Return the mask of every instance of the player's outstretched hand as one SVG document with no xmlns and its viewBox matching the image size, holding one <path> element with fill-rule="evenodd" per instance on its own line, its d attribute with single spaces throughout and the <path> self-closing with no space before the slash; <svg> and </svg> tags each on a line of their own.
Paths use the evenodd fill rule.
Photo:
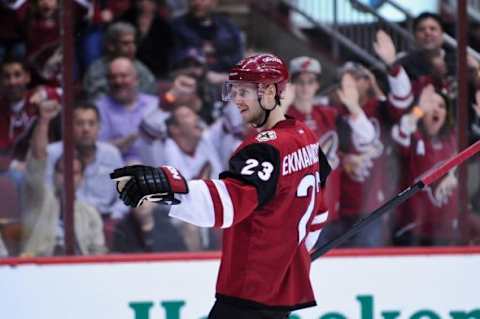
<svg viewBox="0 0 480 319">
<path fill-rule="evenodd" d="M 146 200 L 172 205 L 181 202 L 173 196 L 177 193 L 182 194 L 188 193 L 188 187 L 186 182 L 182 175 L 174 168 L 170 166 L 162 166 L 158 168 L 141 165 L 133 165 L 115 169 L 110 175 L 111 179 L 117 182 L 116 186 L 122 200 L 127 206 L 138 207 Z"/>
</svg>

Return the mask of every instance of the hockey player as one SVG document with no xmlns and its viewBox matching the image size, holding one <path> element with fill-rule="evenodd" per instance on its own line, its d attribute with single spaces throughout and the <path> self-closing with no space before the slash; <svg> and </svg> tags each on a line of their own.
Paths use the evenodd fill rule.
<svg viewBox="0 0 480 319">
<path fill-rule="evenodd" d="M 279 107 L 281 95 L 288 81 L 288 68 L 281 59 L 271 54 L 260 54 L 243 59 L 231 70 L 223 91 L 224 101 L 232 100 L 238 107 L 245 121 L 262 130 L 258 134 L 247 138 L 238 148 L 231 157 L 228 170 L 220 174 L 220 179 L 186 181 L 175 168 L 168 166 L 159 167 L 133 166 L 117 169 L 110 176 L 117 181 L 117 188 L 126 205 L 138 206 L 145 200 L 158 201 L 165 204 L 178 204 L 170 209 L 170 216 L 201 226 L 224 228 L 223 251 L 216 289 L 216 301 L 209 315 L 209 319 L 226 318 L 288 318 L 290 311 L 316 305 L 309 278 L 310 260 L 309 251 L 313 245 L 328 214 L 323 201 L 322 189 L 330 169 L 326 158 L 319 148 L 317 138 L 305 124 L 285 116 Z"/>
</svg>

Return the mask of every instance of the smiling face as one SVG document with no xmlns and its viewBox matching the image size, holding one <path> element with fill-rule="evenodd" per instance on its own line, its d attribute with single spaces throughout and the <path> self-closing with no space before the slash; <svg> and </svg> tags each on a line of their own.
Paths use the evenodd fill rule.
<svg viewBox="0 0 480 319">
<path fill-rule="evenodd" d="M 293 82 L 295 89 L 295 99 L 302 101 L 312 101 L 316 93 L 319 88 L 319 85 L 316 74 L 309 72 L 302 72 L 296 76 Z"/>
<path fill-rule="evenodd" d="M 26 70 L 22 64 L 15 62 L 11 63 L 8 63 L 2 66 L 1 70 L 0 83 L 2 94 L 10 101 L 16 102 L 22 99 L 27 91 L 27 87 L 30 82 L 30 73 Z"/>
<path fill-rule="evenodd" d="M 432 50 L 441 48 L 443 44 L 443 31 L 442 27 L 435 19 L 431 18 L 426 18 L 417 25 L 415 32 L 415 37 L 417 44 L 421 49 Z"/>
<path fill-rule="evenodd" d="M 185 106 L 181 106 L 173 111 L 173 115 L 175 119 L 173 126 L 172 132 L 174 136 L 181 136 L 189 140 L 194 141 L 199 141 L 201 137 L 203 130 L 199 117 L 193 110 Z"/>
<path fill-rule="evenodd" d="M 428 136 L 432 137 L 437 136 L 442 128 L 446 122 L 447 113 L 447 109 L 445 101 L 440 94 L 434 94 L 432 104 L 432 108 L 427 113 L 426 111 L 422 120 L 425 131 Z"/>
<path fill-rule="evenodd" d="M 130 59 L 124 58 L 117 58 L 112 61 L 109 67 L 108 73 L 108 77 L 110 92 L 111 96 L 121 104 L 128 104 L 135 100 L 137 92 L 138 80 L 136 71 Z"/>
<path fill-rule="evenodd" d="M 257 123 L 262 121 L 264 115 L 258 101 L 258 93 L 257 84 L 249 82 L 233 82 L 230 93 L 231 99 L 238 108 L 242 117 L 246 123 Z"/>
</svg>

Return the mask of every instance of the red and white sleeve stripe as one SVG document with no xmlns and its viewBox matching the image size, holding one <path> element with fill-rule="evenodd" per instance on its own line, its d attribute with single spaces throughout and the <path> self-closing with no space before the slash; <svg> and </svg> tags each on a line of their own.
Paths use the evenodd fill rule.
<svg viewBox="0 0 480 319">
<path fill-rule="evenodd" d="M 410 78 L 402 66 L 398 66 L 398 70 L 393 74 L 388 74 L 388 80 L 390 87 L 391 91 L 388 96 L 388 99 L 391 105 L 398 109 L 402 109 L 403 110 L 409 107 L 412 103 L 414 99 Z"/>
<path fill-rule="evenodd" d="M 189 194 L 175 194 L 181 203 L 172 207 L 169 214 L 170 216 L 201 227 L 212 227 L 227 228 L 242 220 L 252 213 L 258 205 L 257 193 L 255 187 L 241 182 L 234 179 L 227 178 L 222 180 L 194 180 L 188 182 Z"/>
<path fill-rule="evenodd" d="M 328 211 L 324 212 L 316 215 L 312 221 L 312 222 L 309 228 L 309 232 L 305 240 L 305 244 L 308 251 L 311 251 L 315 245 L 317 241 L 325 222 L 327 221 L 328 217 Z"/>
</svg>

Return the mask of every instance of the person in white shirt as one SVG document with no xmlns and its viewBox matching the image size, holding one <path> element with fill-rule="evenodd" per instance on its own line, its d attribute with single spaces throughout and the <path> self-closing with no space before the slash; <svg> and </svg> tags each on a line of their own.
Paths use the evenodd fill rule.
<svg viewBox="0 0 480 319">
<path fill-rule="evenodd" d="M 185 106 L 179 106 L 170 113 L 158 109 L 146 115 L 140 126 L 140 131 L 143 145 L 139 148 L 141 152 L 140 160 L 143 164 L 152 166 L 171 165 L 181 170 L 186 179 L 205 179 L 218 177 L 224 167 L 221 160 L 204 124 L 193 110 Z M 180 229 L 189 250 L 197 250 L 218 248 L 218 234 L 208 229 L 202 229 L 187 223 L 176 221 L 177 225 Z"/>
<path fill-rule="evenodd" d="M 114 184 L 109 180 L 108 173 L 115 167 L 124 163 L 118 149 L 109 143 L 97 141 L 100 127 L 100 119 L 98 110 L 95 105 L 84 102 L 78 102 L 74 109 L 73 116 L 73 137 L 76 150 L 85 166 L 83 182 L 79 186 L 76 192 L 78 198 L 95 207 L 100 213 L 104 220 L 110 218 L 119 219 L 127 213 L 128 209 L 117 197 Z M 63 153 L 63 142 L 57 142 L 48 145 L 47 152 L 48 152 L 46 178 L 47 183 L 53 184 L 54 165 Z"/>
</svg>

